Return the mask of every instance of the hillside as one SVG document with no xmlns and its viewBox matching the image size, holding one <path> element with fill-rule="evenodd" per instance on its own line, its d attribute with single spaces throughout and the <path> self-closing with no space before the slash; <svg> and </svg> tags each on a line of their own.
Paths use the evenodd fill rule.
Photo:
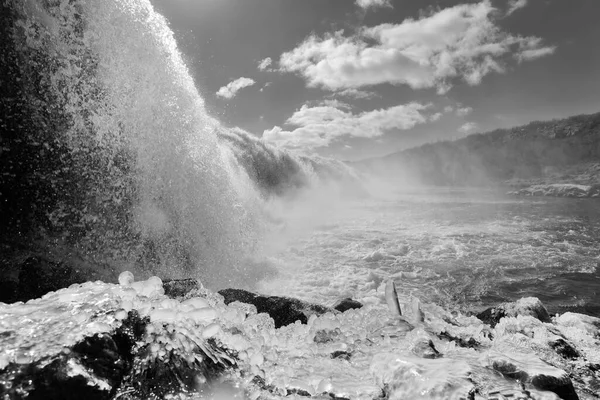
<svg viewBox="0 0 600 400">
<path fill-rule="evenodd" d="M 432 143 L 395 153 L 381 158 L 365 160 L 353 164 L 360 170 L 410 183 L 419 183 L 431 185 L 458 186 L 507 184 L 513 186 L 522 186 L 565 182 L 583 184 L 593 184 L 600 183 L 600 113 L 588 115 L 580 115 L 558 120 L 533 122 L 523 126 L 471 135 L 458 140 Z"/>
</svg>

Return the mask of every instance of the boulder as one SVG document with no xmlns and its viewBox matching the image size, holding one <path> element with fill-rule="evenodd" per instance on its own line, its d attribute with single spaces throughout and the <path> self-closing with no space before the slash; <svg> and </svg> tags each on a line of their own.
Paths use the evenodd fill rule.
<svg viewBox="0 0 600 400">
<path fill-rule="evenodd" d="M 551 319 L 547 311 L 539 299 L 534 297 L 530 297 L 526 298 L 522 298 L 514 302 L 504 303 L 494 307 L 485 310 L 476 315 L 476 317 L 493 328 L 503 317 L 515 317 L 518 315 L 531 316 L 543 322 L 550 323 Z"/>
<path fill-rule="evenodd" d="M 187 294 L 194 290 L 199 290 L 203 288 L 201 284 L 198 280 L 191 278 L 186 279 L 181 279 L 163 280 L 163 288 L 166 296 L 176 299 L 177 298 L 183 298 Z"/>
<path fill-rule="evenodd" d="M 95 334 L 57 353 L 49 355 L 37 360 L 18 360 L 9 364 L 5 368 L 0 370 L 0 392 L 4 394 L 4 399 L 20 399 L 24 398 L 46 400 L 77 400 L 81 399 L 94 400 L 111 399 L 115 394 L 117 389 L 131 369 L 134 356 L 133 351 L 135 343 L 140 338 L 147 321 L 140 319 L 138 313 L 132 312 L 119 328 L 114 331 Z"/>
<path fill-rule="evenodd" d="M 363 307 L 362 303 L 359 302 L 350 298 L 345 298 L 336 303 L 333 307 L 335 309 L 341 312 L 344 312 L 350 309 L 359 309 Z"/>
<path fill-rule="evenodd" d="M 264 296 L 240 289 L 225 289 L 217 292 L 224 297 L 225 305 L 237 301 L 254 305 L 259 313 L 267 313 L 274 320 L 276 328 L 288 325 L 298 321 L 303 324 L 308 323 L 308 318 L 312 315 L 321 315 L 328 312 L 337 312 L 336 310 L 320 305 L 308 303 L 297 299 L 275 296 Z"/>
<path fill-rule="evenodd" d="M 489 356 L 489 361 L 491 368 L 503 374 L 504 376 L 518 381 L 524 385 L 529 385 L 538 390 L 550 391 L 554 393 L 564 400 L 577 400 L 579 399 L 569 375 L 564 371 L 543 362 L 532 355 L 522 355 L 518 356 L 514 355 L 493 354 Z"/>
</svg>

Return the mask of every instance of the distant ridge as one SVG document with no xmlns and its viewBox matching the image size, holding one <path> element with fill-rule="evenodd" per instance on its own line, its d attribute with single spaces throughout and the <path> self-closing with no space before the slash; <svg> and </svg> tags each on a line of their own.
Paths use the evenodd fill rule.
<svg viewBox="0 0 600 400">
<path fill-rule="evenodd" d="M 586 115 L 579 115 L 557 120 L 532 122 L 522 126 L 469 135 L 458 140 L 432 143 L 394 153 L 384 157 L 365 160 L 352 164 L 358 169 L 412 183 L 449 186 L 486 185 L 494 185 L 501 183 L 517 186 L 541 183 L 569 182 L 591 184 L 600 182 L 600 113 Z"/>
</svg>

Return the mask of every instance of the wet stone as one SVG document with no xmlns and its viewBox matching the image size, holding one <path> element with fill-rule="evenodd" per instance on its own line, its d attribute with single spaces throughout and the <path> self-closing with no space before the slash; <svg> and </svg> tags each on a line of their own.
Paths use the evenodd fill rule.
<svg viewBox="0 0 600 400">
<path fill-rule="evenodd" d="M 350 298 L 346 298 L 342 300 L 341 300 L 332 307 L 340 312 L 344 312 L 351 309 L 359 309 L 363 307 L 362 303 L 359 302 Z"/>
<path fill-rule="evenodd" d="M 198 290 L 202 288 L 202 286 L 198 280 L 190 278 L 186 279 L 181 279 L 167 280 L 163 281 L 163 287 L 166 296 L 175 299 L 182 298 L 189 293 L 194 290 Z"/>
<path fill-rule="evenodd" d="M 549 346 L 555 350 L 558 354 L 567 359 L 573 360 L 579 358 L 581 355 L 572 345 L 562 338 L 557 339 L 549 342 Z"/>
<path fill-rule="evenodd" d="M 416 355 L 423 358 L 432 359 L 442 357 L 442 355 L 435 347 L 432 341 L 428 339 L 424 339 L 418 341 L 410 350 Z"/>
<path fill-rule="evenodd" d="M 303 324 L 307 324 L 308 318 L 312 315 L 321 315 L 327 312 L 338 312 L 330 308 L 315 304 L 308 303 L 297 299 L 275 296 L 264 296 L 240 289 L 225 289 L 217 292 L 222 295 L 226 304 L 236 301 L 243 303 L 252 304 L 256 307 L 258 313 L 267 313 L 274 320 L 276 329 L 288 325 L 298 321 Z"/>
<path fill-rule="evenodd" d="M 477 314 L 476 317 L 486 324 L 490 325 L 493 328 L 502 318 L 506 316 L 506 314 L 504 310 L 500 308 L 493 307 L 487 309 L 482 312 Z"/>
<path fill-rule="evenodd" d="M 331 354 L 331 358 L 334 359 L 343 359 L 347 361 L 349 361 L 351 357 L 351 353 L 344 351 L 336 351 Z"/>
<path fill-rule="evenodd" d="M 341 331 L 338 329 L 332 330 L 328 330 L 324 329 L 316 332 L 313 340 L 315 343 L 322 344 L 334 341 L 341 335 Z"/>
</svg>

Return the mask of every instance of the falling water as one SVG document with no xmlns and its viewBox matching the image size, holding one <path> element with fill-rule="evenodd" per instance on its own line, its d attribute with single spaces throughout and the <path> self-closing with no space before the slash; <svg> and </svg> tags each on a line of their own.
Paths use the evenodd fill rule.
<svg viewBox="0 0 600 400">
<path fill-rule="evenodd" d="M 239 273 L 243 257 L 251 252 L 256 243 L 258 226 L 254 217 L 257 195 L 244 169 L 239 166 L 232 153 L 219 144 L 217 134 L 225 129 L 207 113 L 164 18 L 155 12 L 148 0 L 87 1 L 83 0 L 6 0 L 3 5 L 3 31 L 12 36 L 11 56 L 2 65 L 9 73 L 8 87 L 13 91 L 2 122 L 6 126 L 4 170 L 11 170 L 3 179 L 4 213 L 13 215 L 4 235 L 32 235 L 39 241 L 76 250 L 85 257 L 125 267 L 171 276 L 198 271 L 202 278 L 217 285 L 226 283 Z"/>
</svg>

